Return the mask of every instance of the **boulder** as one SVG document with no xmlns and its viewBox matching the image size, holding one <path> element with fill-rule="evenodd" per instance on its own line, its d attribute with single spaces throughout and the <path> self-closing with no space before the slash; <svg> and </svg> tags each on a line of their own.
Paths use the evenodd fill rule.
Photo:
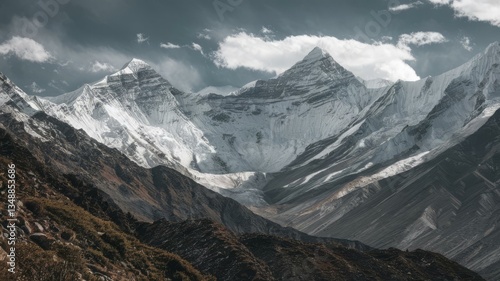
<svg viewBox="0 0 500 281">
<path fill-rule="evenodd" d="M 45 234 L 41 233 L 32 233 L 34 234 L 30 235 L 30 239 L 43 249 L 46 250 L 50 250 L 50 249 L 52 245 L 55 241 L 54 239 L 48 238 Z"/>
</svg>

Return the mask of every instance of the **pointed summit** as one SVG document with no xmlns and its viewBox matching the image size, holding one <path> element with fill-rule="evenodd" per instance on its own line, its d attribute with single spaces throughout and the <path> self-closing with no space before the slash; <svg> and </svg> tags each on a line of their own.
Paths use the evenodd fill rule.
<svg viewBox="0 0 500 281">
<path fill-rule="evenodd" d="M 485 54 L 496 54 L 500 53 L 500 42 L 497 41 L 489 45 L 486 49 Z"/>
<path fill-rule="evenodd" d="M 156 76 L 161 77 L 148 63 L 140 59 L 134 58 L 127 63 L 118 71 L 105 77 L 104 79 L 94 84 L 96 86 L 100 86 L 108 84 L 110 79 L 112 80 L 125 75 L 131 75 L 137 78 L 138 73 L 148 72 L 147 76 Z"/>
<path fill-rule="evenodd" d="M 329 89 L 334 88 L 338 85 L 344 85 L 341 87 L 347 87 L 352 84 L 355 87 L 364 87 L 361 82 L 357 80 L 353 74 L 337 63 L 329 53 L 317 46 L 305 57 L 290 68 L 273 79 L 265 80 L 260 80 L 242 88 L 236 94 L 240 96 L 272 98 L 291 96 L 323 94 Z"/>
<path fill-rule="evenodd" d="M 151 66 L 142 60 L 135 58 L 132 59 L 132 60 L 123 66 L 121 70 L 125 70 L 127 69 L 134 73 L 136 73 L 140 71 L 142 69 L 151 69 Z"/>
<path fill-rule="evenodd" d="M 500 49 L 500 42 L 498 41 L 492 43 L 486 48 L 488 49 L 493 48 Z"/>
<path fill-rule="evenodd" d="M 300 61 L 298 62 L 288 70 L 284 72 L 279 76 L 283 78 L 293 76 L 293 79 L 303 79 L 303 77 L 307 77 L 307 79 L 321 79 L 336 80 L 348 78 L 354 78 L 354 75 L 339 64 L 333 58 L 327 51 L 319 47 L 315 47 L 311 52 Z"/>
<path fill-rule="evenodd" d="M 169 87 L 171 86 L 170 82 L 165 79 L 152 67 L 147 63 L 140 59 L 134 58 L 127 63 L 117 72 L 109 75 L 105 77 L 101 80 L 91 85 L 94 87 L 107 87 L 109 84 L 121 81 L 120 84 L 125 82 L 134 84 L 139 82 L 139 80 L 148 79 L 152 79 L 157 80 Z"/>
<path fill-rule="evenodd" d="M 489 71 L 497 64 L 500 63 L 500 42 L 494 42 L 487 47 L 484 51 L 480 52 L 475 56 L 467 62 L 460 66 L 445 73 L 450 77 L 466 76 L 471 77 L 480 77 Z"/>
<path fill-rule="evenodd" d="M 331 57 L 329 53 L 323 49 L 319 47 L 315 47 L 306 57 L 304 57 L 303 61 L 317 61 L 326 58 Z"/>
</svg>

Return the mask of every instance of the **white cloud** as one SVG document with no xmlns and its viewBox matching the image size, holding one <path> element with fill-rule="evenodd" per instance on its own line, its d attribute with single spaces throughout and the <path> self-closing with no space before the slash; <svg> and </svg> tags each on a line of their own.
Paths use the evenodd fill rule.
<svg viewBox="0 0 500 281">
<path fill-rule="evenodd" d="M 402 4 L 397 6 L 391 7 L 388 9 L 393 12 L 398 12 L 411 9 L 423 4 L 424 4 L 423 2 L 419 1 L 408 4 Z"/>
<path fill-rule="evenodd" d="M 206 28 L 204 29 L 203 30 L 203 31 L 197 34 L 197 38 L 201 39 L 210 40 L 212 39 L 212 36 L 209 34 L 213 32 L 211 31 L 213 30 Z"/>
<path fill-rule="evenodd" d="M 181 46 L 168 42 L 166 43 L 161 43 L 160 46 L 161 48 L 170 49 L 176 49 L 181 48 Z"/>
<path fill-rule="evenodd" d="M 211 40 L 211 36 L 208 34 L 199 33 L 197 36 L 197 38 L 201 39 L 210 40 Z"/>
<path fill-rule="evenodd" d="M 12 54 L 16 56 L 20 59 L 40 63 L 49 61 L 52 57 L 50 53 L 45 50 L 44 46 L 30 38 L 20 37 L 14 36 L 9 40 L 0 45 L 0 54 L 3 55 Z"/>
<path fill-rule="evenodd" d="M 193 42 L 191 47 L 196 51 L 198 51 L 203 55 L 204 55 L 203 48 L 202 49 L 201 45 L 198 44 Z"/>
<path fill-rule="evenodd" d="M 266 34 L 272 34 L 273 32 L 273 31 L 265 27 L 262 27 L 261 32 L 261 33 Z"/>
<path fill-rule="evenodd" d="M 432 3 L 438 5 L 445 5 L 450 3 L 452 1 L 450 0 L 428 0 Z"/>
<path fill-rule="evenodd" d="M 488 22 L 493 25 L 500 27 L 500 2 L 497 0 L 428 0 L 432 3 L 438 5 L 448 5 L 455 11 L 455 15 L 459 17 L 465 17 L 473 21 L 481 21 Z"/>
<path fill-rule="evenodd" d="M 89 69 L 90 71 L 95 73 L 100 72 L 111 72 L 116 70 L 117 69 L 108 63 L 103 63 L 98 61 L 94 61 L 94 62 L 90 68 Z"/>
<path fill-rule="evenodd" d="M 458 16 L 466 17 L 471 20 L 480 21 L 486 21 L 496 26 L 500 26 L 500 2 L 497 0 L 454 0 L 452 4 L 453 9 L 455 10 Z"/>
<path fill-rule="evenodd" d="M 112 72 L 115 71 L 125 63 L 131 59 L 132 55 L 123 53 L 115 49 L 107 47 L 85 47 L 69 48 L 56 40 L 50 42 L 55 45 L 51 49 L 57 50 L 57 52 L 62 57 L 66 58 L 65 63 L 61 63 L 59 71 L 77 70 L 88 73 Z"/>
<path fill-rule="evenodd" d="M 389 36 L 383 36 L 381 39 L 382 42 L 389 42 L 393 40 L 393 37 Z"/>
<path fill-rule="evenodd" d="M 31 91 L 35 94 L 39 94 L 45 92 L 46 90 L 42 88 L 35 82 L 33 82 L 30 86 Z"/>
<path fill-rule="evenodd" d="M 460 40 L 460 42 L 464 49 L 468 51 L 472 51 L 473 49 L 471 45 L 471 41 L 469 37 L 465 36 Z"/>
<path fill-rule="evenodd" d="M 437 32 L 415 32 L 410 34 L 404 34 L 399 37 L 399 40 L 397 45 L 401 48 L 405 48 L 409 49 L 409 45 L 414 45 L 419 46 L 431 44 L 442 43 L 447 42 L 447 40 L 441 33 Z"/>
<path fill-rule="evenodd" d="M 333 37 L 305 35 L 287 37 L 281 40 L 274 40 L 267 38 L 262 38 L 245 32 L 241 32 L 227 37 L 219 44 L 218 50 L 214 53 L 214 62 L 217 66 L 232 69 L 242 67 L 262 71 L 280 73 L 286 70 L 309 53 L 314 47 L 318 46 L 328 51 L 336 61 L 356 75 L 366 80 L 380 78 L 391 80 L 419 80 L 418 76 L 412 67 L 408 65 L 407 61 L 415 60 L 409 48 L 400 48 L 393 44 L 378 42 L 371 44 L 362 43 L 354 40 L 343 40 Z"/>
<path fill-rule="evenodd" d="M 137 37 L 137 41 L 140 45 L 141 44 L 145 42 L 149 42 L 149 37 L 145 37 L 147 36 L 142 33 L 139 33 L 135 36 Z"/>
<path fill-rule="evenodd" d="M 120 67 L 126 62 L 130 60 L 133 54 L 127 53 L 121 50 L 109 47 L 105 43 L 104 46 L 83 44 L 68 44 L 68 42 L 63 42 L 61 34 L 53 30 L 40 28 L 35 38 L 19 38 L 14 37 L 10 40 L 4 42 L 0 41 L 0 55 L 7 53 L 7 55 L 16 55 L 24 59 L 37 62 L 44 62 L 51 63 L 54 70 L 59 72 L 59 78 L 68 77 L 69 73 L 76 73 L 81 76 L 81 80 L 94 80 L 96 76 L 92 71 L 93 62 L 105 62 L 111 66 Z M 11 24 L 5 29 L 0 28 L 0 36 L 5 39 L 7 34 L 20 34 L 24 23 L 30 19 L 13 16 Z M 73 89 L 80 86 L 70 83 L 70 86 L 63 86 L 58 83 L 57 86 L 63 88 L 67 87 Z M 44 87 L 48 91 L 52 91 L 48 82 Z M 27 84 L 27 90 L 32 84 Z"/>
<path fill-rule="evenodd" d="M 60 87 L 58 86 L 56 81 L 54 80 L 50 80 L 52 81 L 48 83 L 48 86 L 53 88 L 54 89 L 58 90 L 60 92 L 64 92 L 64 90 Z"/>
</svg>

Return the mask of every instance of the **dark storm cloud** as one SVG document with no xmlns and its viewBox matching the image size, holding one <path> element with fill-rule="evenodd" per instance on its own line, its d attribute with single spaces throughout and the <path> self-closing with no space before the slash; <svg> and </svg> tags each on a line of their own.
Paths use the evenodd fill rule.
<svg viewBox="0 0 500 281">
<path fill-rule="evenodd" d="M 387 11 L 389 1 L 379 0 L 306 1 L 296 0 L 277 1 L 253 0 L 185 0 L 181 1 L 139 0 L 40 0 L 45 3 L 59 1 L 58 11 L 47 20 L 37 32 L 26 36 L 25 23 L 43 10 L 36 0 L 0 1 L 0 45 L 13 37 L 28 37 L 43 45 L 54 58 L 49 61 L 38 63 L 22 60 L 12 54 L 0 55 L 0 70 L 31 94 L 34 81 L 43 90 L 40 95 L 56 95 L 101 78 L 134 57 L 148 61 L 174 84 L 185 89 L 196 90 L 209 85 L 221 86 L 226 85 L 240 86 L 255 79 L 270 77 L 275 74 L 242 68 L 231 70 L 216 66 L 213 62 L 213 53 L 225 38 L 240 31 L 262 37 L 262 26 L 274 31 L 266 36 L 279 40 L 288 36 L 301 35 L 333 36 L 340 39 L 355 38 L 357 28 L 362 30 L 374 20 L 373 12 Z M 431 5 L 427 2 L 396 14 L 391 14 L 390 22 L 371 39 L 378 41 L 392 36 L 391 44 L 396 44 L 400 35 L 421 31 L 432 31 L 441 33 L 448 39 L 448 43 L 428 45 L 412 48 L 412 53 L 417 60 L 410 63 L 419 76 L 436 75 L 462 63 L 492 42 L 500 39 L 500 28 L 484 22 L 471 22 L 464 18 L 456 18 L 450 8 Z M 465 37 L 469 37 L 474 51 L 469 52 L 458 43 Z M 417 1 L 400 1 L 401 4 L 409 4 Z M 174 48 L 161 48 L 162 43 L 166 46 L 179 46 Z M 198 44 L 203 50 L 196 49 Z"/>
</svg>

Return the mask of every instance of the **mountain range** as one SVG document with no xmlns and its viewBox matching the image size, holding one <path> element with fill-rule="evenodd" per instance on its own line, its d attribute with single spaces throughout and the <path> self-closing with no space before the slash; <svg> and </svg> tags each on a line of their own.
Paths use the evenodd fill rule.
<svg viewBox="0 0 500 281">
<path fill-rule="evenodd" d="M 24 93 L 4 76 L 0 75 L 0 95 L 4 102 L 0 107 L 0 163 L 5 166 L 15 163 L 17 192 L 16 207 L 16 279 L 25 280 L 210 280 L 252 280 L 256 281 L 289 280 L 417 280 L 435 278 L 446 280 L 461 278 L 472 280 L 484 280 L 479 275 L 440 255 L 424 251 L 376 250 L 360 242 L 310 236 L 290 228 L 285 228 L 256 215 L 235 201 L 207 189 L 174 170 L 163 166 L 147 169 L 139 166 L 117 150 L 108 147 L 89 137 L 86 133 L 29 106 L 25 101 Z M 5 235 L 0 235 L 0 261 L 8 260 L 8 243 Z M 8 175 L 0 173 L 0 194 L 7 194 Z M 2 233 L 8 234 L 5 206 L 0 206 Z M 1 267 L 0 280 L 12 280 L 6 267 Z"/>
<path fill-rule="evenodd" d="M 44 164 L 59 169 L 62 174 L 77 174 L 77 180 L 93 184 L 124 212 L 129 212 L 137 219 L 150 222 L 162 219 L 175 223 L 188 219 L 208 218 L 239 234 L 258 232 L 282 239 L 298 239 L 306 242 L 333 243 L 364 252 L 374 247 L 415 250 L 419 248 L 440 253 L 492 280 L 500 278 L 499 183 L 500 177 L 499 139 L 500 103 L 500 43 L 494 43 L 466 64 L 441 75 L 412 82 L 364 81 L 341 66 L 324 50 L 316 48 L 293 67 L 272 79 L 255 81 L 227 95 L 186 93 L 177 89 L 143 61 L 134 59 L 117 72 L 73 92 L 51 98 L 28 96 L 2 75 L 1 103 L 5 127 L 12 131 L 19 123 L 25 133 L 24 142 L 31 153 L 44 157 Z M 183 251 L 175 247 L 162 245 L 160 238 L 151 237 L 144 241 L 171 251 Z M 234 238 L 251 249 L 252 238 L 270 244 L 286 242 L 267 242 L 265 237 Z M 270 253 L 255 249 L 260 261 L 267 260 Z M 273 272 L 273 267 L 262 272 Z"/>
</svg>

